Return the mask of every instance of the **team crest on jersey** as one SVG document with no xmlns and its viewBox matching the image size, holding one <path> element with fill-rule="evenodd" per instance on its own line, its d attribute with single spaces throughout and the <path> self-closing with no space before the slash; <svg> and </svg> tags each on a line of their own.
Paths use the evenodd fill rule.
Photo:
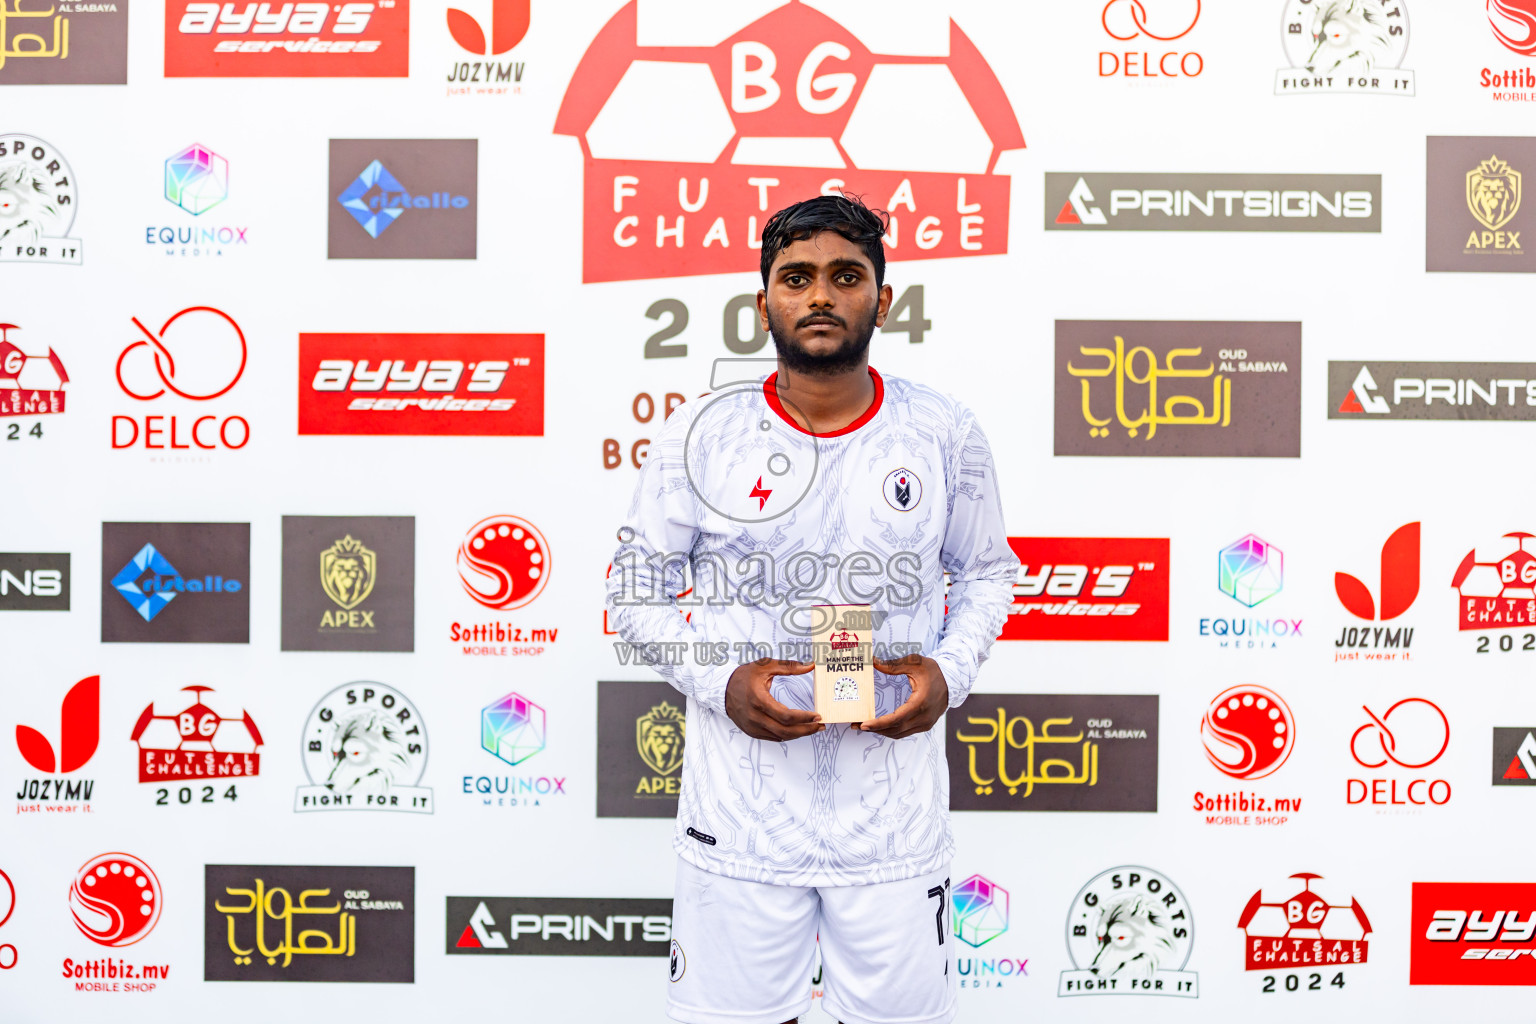
<svg viewBox="0 0 1536 1024">
<path fill-rule="evenodd" d="M 670 944 L 669 959 L 669 966 L 670 982 L 675 983 L 680 981 L 686 970 L 686 958 L 682 949 L 677 940 L 673 939 Z"/>
<path fill-rule="evenodd" d="M 922 498 L 922 485 L 920 479 L 909 469 L 904 467 L 891 471 L 884 480 L 883 489 L 885 498 L 889 505 L 898 511 L 910 511 L 917 507 Z"/>
</svg>

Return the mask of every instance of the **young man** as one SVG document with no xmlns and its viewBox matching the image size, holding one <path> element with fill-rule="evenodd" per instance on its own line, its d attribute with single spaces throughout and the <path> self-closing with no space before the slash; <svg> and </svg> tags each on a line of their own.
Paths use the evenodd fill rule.
<svg viewBox="0 0 1536 1024">
<path fill-rule="evenodd" d="M 777 348 L 778 373 L 680 406 L 651 445 L 620 540 L 608 591 L 609 615 L 625 642 L 686 652 L 654 667 L 688 698 L 686 755 L 674 847 L 679 856 L 674 906 L 669 1013 L 687 1024 L 779 1024 L 808 1010 L 818 933 L 824 972 L 825 1009 L 847 1024 L 943 1024 L 957 1012 L 948 895 L 952 851 L 944 735 L 934 725 L 965 698 L 1005 618 L 1018 562 L 1008 546 L 989 445 L 967 407 L 921 384 L 879 374 L 868 366 L 868 345 L 893 300 L 884 282 L 883 220 L 855 199 L 824 195 L 781 210 L 764 226 L 758 308 Z M 875 645 L 876 718 L 851 725 L 823 725 L 814 709 L 810 636 L 821 604 L 869 604 Z M 696 604 L 677 610 L 685 566 L 692 569 Z"/>
</svg>

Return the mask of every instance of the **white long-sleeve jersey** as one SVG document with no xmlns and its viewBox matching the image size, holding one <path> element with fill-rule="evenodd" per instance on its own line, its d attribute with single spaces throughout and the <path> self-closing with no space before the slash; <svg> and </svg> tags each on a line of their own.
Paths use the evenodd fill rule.
<svg viewBox="0 0 1536 1024">
<path fill-rule="evenodd" d="M 795 397 L 771 376 L 686 402 L 667 420 L 642 469 L 608 582 L 608 613 L 623 641 L 687 697 L 687 738 L 674 846 L 681 857 L 707 871 L 756 881 L 802 886 L 839 886 L 905 879 L 938 869 L 953 855 L 943 725 L 898 741 L 836 725 L 790 743 L 752 739 L 723 713 L 726 684 L 738 664 L 765 656 L 811 661 L 810 632 L 818 604 L 869 604 L 877 658 L 916 652 L 934 658 L 945 674 L 951 708 L 965 699 L 1006 617 L 1018 562 L 1007 542 L 991 451 L 970 409 L 931 388 L 871 371 L 876 395 L 869 411 L 842 431 L 813 436 L 785 414 Z M 776 677 L 772 693 L 789 707 L 813 709 L 813 674 Z M 908 680 L 875 673 L 877 714 L 888 714 L 908 698 Z M 694 590 L 680 603 L 676 599 L 690 573 Z"/>
</svg>

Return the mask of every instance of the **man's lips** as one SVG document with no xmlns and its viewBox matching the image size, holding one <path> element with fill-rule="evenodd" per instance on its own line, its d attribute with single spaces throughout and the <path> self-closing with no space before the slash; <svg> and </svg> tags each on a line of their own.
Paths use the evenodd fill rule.
<svg viewBox="0 0 1536 1024">
<path fill-rule="evenodd" d="M 846 323 L 840 318 L 828 316 L 814 316 L 801 319 L 797 324 L 798 329 L 813 329 L 846 328 Z"/>
</svg>

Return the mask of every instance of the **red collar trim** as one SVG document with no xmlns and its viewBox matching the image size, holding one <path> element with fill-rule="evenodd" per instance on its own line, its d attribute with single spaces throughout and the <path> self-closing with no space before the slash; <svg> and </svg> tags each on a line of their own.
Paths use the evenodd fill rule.
<svg viewBox="0 0 1536 1024">
<path fill-rule="evenodd" d="M 784 409 L 776 391 L 777 371 L 765 380 L 763 387 L 765 401 L 779 417 L 799 432 L 821 438 L 833 438 L 848 434 L 867 424 L 877 414 L 883 402 L 884 389 L 882 377 L 872 366 L 868 370 L 874 386 L 874 397 L 870 406 L 857 418 L 841 429 L 829 432 L 819 433 L 806 430 L 791 416 Z"/>
</svg>

